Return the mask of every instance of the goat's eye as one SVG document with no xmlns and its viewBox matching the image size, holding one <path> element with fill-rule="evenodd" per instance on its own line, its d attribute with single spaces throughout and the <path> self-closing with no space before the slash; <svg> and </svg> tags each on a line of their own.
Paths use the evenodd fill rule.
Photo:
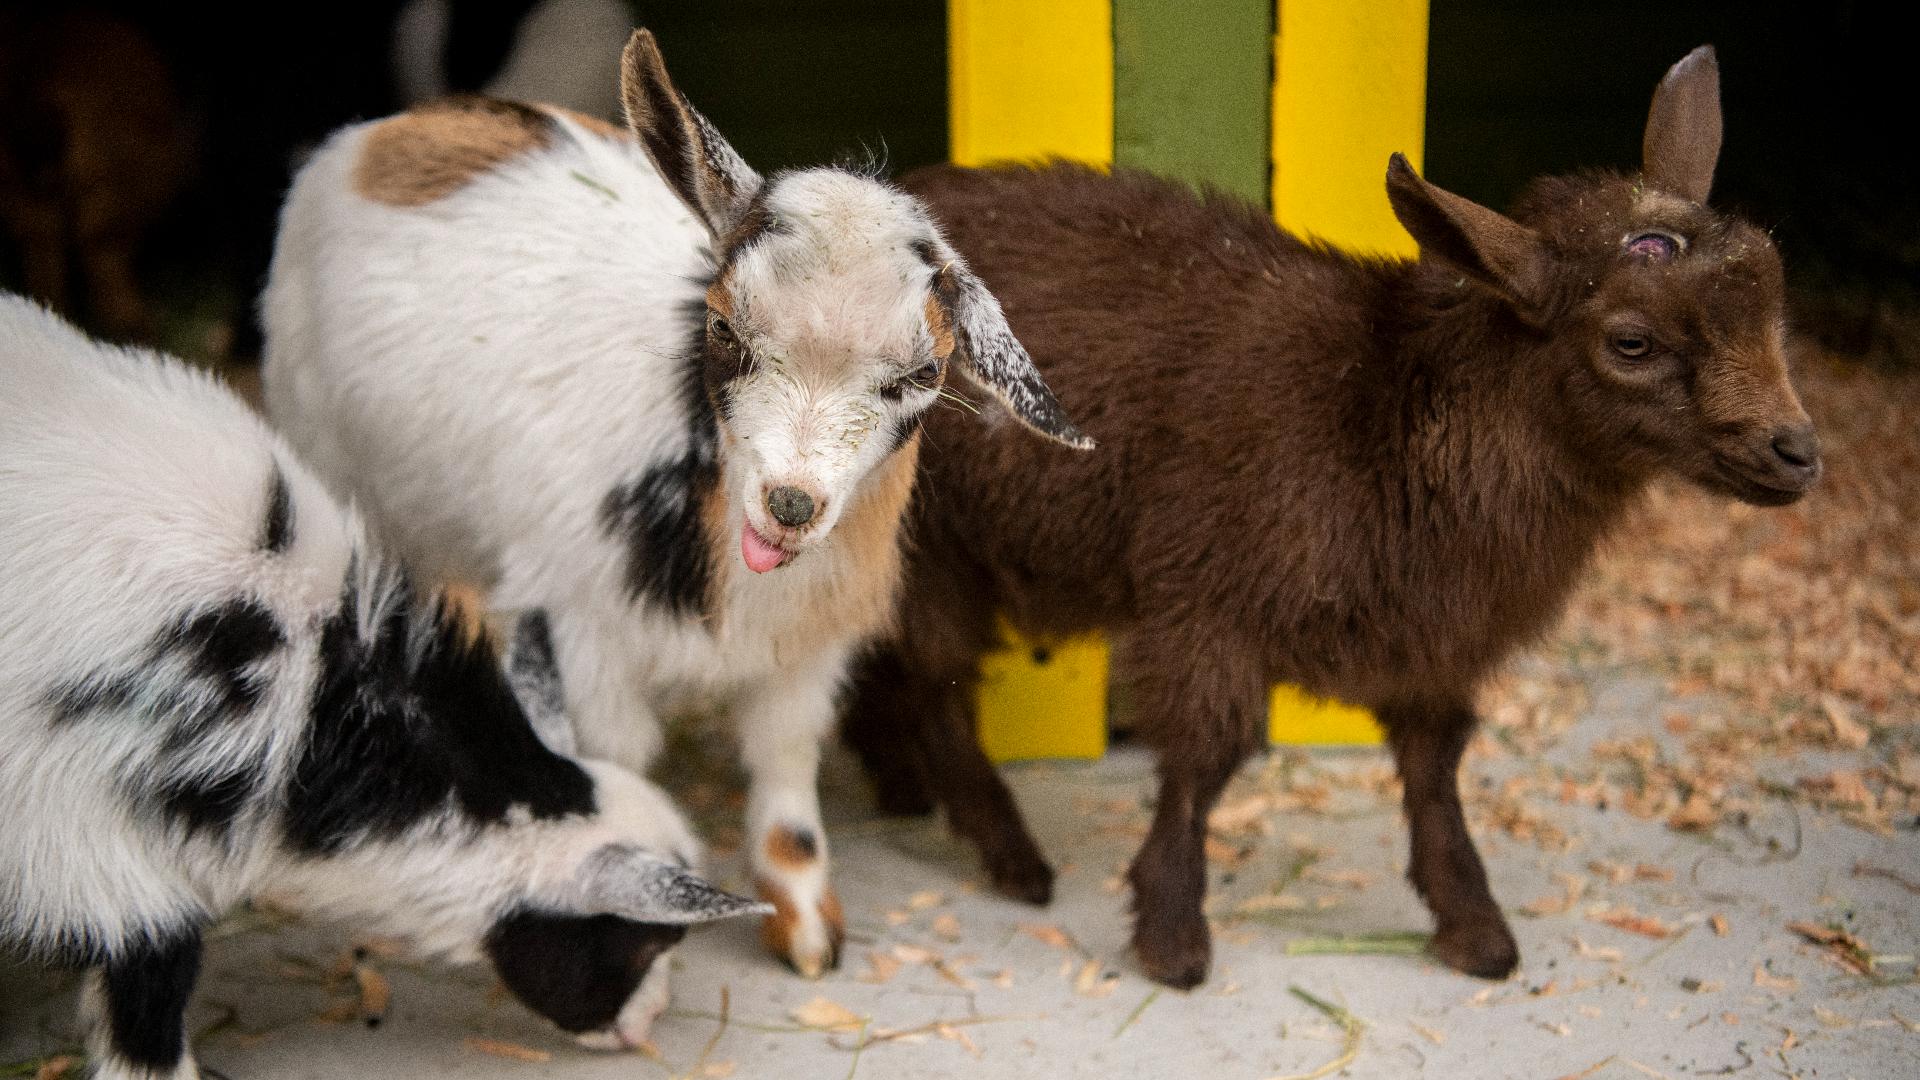
<svg viewBox="0 0 1920 1080">
<path fill-rule="evenodd" d="M 940 375 L 941 365 L 936 361 L 930 361 L 909 374 L 898 379 L 884 387 L 881 392 L 883 397 L 889 400 L 898 400 L 907 390 L 916 390 L 923 391 L 933 389 Z"/>
<path fill-rule="evenodd" d="M 710 315 L 708 326 L 709 332 L 717 342 L 730 346 L 737 345 L 737 339 L 729 323 L 723 318 L 717 315 Z"/>
<path fill-rule="evenodd" d="M 1614 332 L 1610 338 L 1610 343 L 1615 352 L 1625 358 L 1640 358 L 1645 356 L 1652 350 L 1652 342 L 1650 337 L 1644 333 L 1632 331 Z"/>
<path fill-rule="evenodd" d="M 1679 245 L 1675 238 L 1667 234 L 1650 232 L 1635 236 L 1627 241 L 1626 250 L 1628 254 L 1649 261 L 1666 261 L 1671 259 L 1678 253 Z"/>
</svg>

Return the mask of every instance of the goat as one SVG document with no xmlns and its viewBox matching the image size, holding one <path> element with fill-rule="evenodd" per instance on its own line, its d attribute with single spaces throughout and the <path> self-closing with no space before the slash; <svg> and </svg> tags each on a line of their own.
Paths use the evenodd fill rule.
<svg viewBox="0 0 1920 1080">
<path fill-rule="evenodd" d="M 1793 502 L 1820 474 L 1817 438 L 1788 378 L 1781 262 L 1764 231 L 1705 207 L 1720 140 L 1717 59 L 1704 46 L 1670 69 L 1652 101 L 1641 174 L 1592 173 L 1536 181 L 1508 217 L 1428 184 L 1397 154 L 1387 170 L 1388 199 L 1422 251 L 1418 262 L 1352 257 L 1281 232 L 1258 208 L 1123 169 L 1110 174 L 1069 164 L 923 171 L 906 179 L 1005 303 L 1013 326 L 1104 451 L 1087 457 L 1025 450 L 999 426 L 930 417 L 922 489 L 937 494 L 915 502 L 899 633 L 860 675 L 846 728 L 894 807 L 934 801 L 981 851 L 994 883 L 1015 894 L 1043 893 L 1051 878 L 1007 791 L 970 736 L 970 698 L 982 653 L 997 645 L 996 613 L 1035 636 L 1116 630 L 1116 669 L 1133 680 L 1142 739 L 1159 751 L 1160 794 L 1151 831 L 1130 870 L 1137 916 L 1132 942 L 1151 977 L 1179 988 L 1201 983 L 1210 966 L 1203 845 L 1208 813 L 1237 767 L 1263 742 L 1266 689 L 1277 680 L 1372 708 L 1385 729 L 1403 781 L 1412 839 L 1410 877 L 1437 921 L 1431 952 L 1454 969 L 1490 978 L 1509 974 L 1518 956 L 1463 821 L 1456 780 L 1477 686 L 1504 660 L 1551 628 L 1589 555 L 1652 476 L 1673 472 L 1753 504 Z"/>
<path fill-rule="evenodd" d="M 486 956 L 523 1002 L 594 1047 L 638 1046 L 666 1000 L 666 951 L 690 924 L 768 909 L 717 890 L 693 873 L 699 846 L 664 793 L 618 765 L 560 757 L 539 741 L 489 646 L 368 545 L 357 517 L 339 508 L 278 437 L 212 378 L 155 355 L 100 347 L 31 302 L 0 295 L 0 582 L 0 928 L 0 946 L 55 965 L 96 968 L 85 996 L 99 1078 L 196 1078 L 181 1019 L 198 971 L 204 929 L 227 908 L 265 891 L 462 962 Z M 518 682 L 539 682 L 538 653 L 520 650 Z"/>
<path fill-rule="evenodd" d="M 829 883 L 815 782 L 820 748 L 850 656 L 889 624 L 897 582 L 899 518 L 910 494 L 921 425 L 955 367 L 1004 402 L 1021 423 L 1065 444 L 1086 446 L 1008 329 L 998 306 L 912 197 L 848 168 L 807 168 L 760 178 L 672 85 L 651 34 L 637 30 L 622 57 L 622 90 L 631 136 L 559 111 L 467 98 L 344 130 L 315 155 L 292 187 L 264 306 L 270 412 L 328 480 L 356 494 L 413 563 L 486 589 L 499 610 L 544 609 L 582 749 L 642 768 L 658 751 L 661 716 L 710 706 L 732 711 L 749 775 L 749 853 L 760 892 L 778 908 L 763 928 L 768 947 L 809 977 L 836 963 L 844 926 Z"/>
</svg>

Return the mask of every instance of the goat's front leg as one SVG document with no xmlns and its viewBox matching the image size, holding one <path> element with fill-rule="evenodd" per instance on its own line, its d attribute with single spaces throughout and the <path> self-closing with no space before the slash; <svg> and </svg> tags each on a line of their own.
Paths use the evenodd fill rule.
<svg viewBox="0 0 1920 1080">
<path fill-rule="evenodd" d="M 197 929 L 185 929 L 165 939 L 142 942 L 115 956 L 89 979 L 81 1008 L 90 1028 L 88 1053 L 94 1062 L 93 1080 L 199 1080 L 200 1075 L 187 1044 L 184 1014 L 200 969 L 201 937 Z"/>
<path fill-rule="evenodd" d="M 735 707 L 742 757 L 749 773 L 747 832 L 750 863 L 759 895 L 777 909 L 763 924 L 763 940 L 771 951 L 785 959 L 802 975 L 813 979 L 837 965 L 845 934 L 843 911 L 829 880 L 827 842 L 818 802 L 817 777 L 822 741 L 833 726 L 837 687 L 844 673 L 845 656 L 838 654 L 803 671 L 772 678 L 750 689 Z"/>
<path fill-rule="evenodd" d="M 1245 652 L 1223 642 L 1178 648 L 1175 628 L 1164 635 L 1143 632 L 1125 669 L 1136 679 L 1141 737 L 1158 751 L 1160 785 L 1155 815 L 1147 838 L 1128 872 L 1135 899 L 1134 945 L 1146 973 L 1156 981 L 1183 990 L 1205 981 L 1211 965 L 1211 941 L 1203 906 L 1208 888 L 1205 849 L 1208 817 L 1234 772 L 1258 748 L 1265 679 L 1242 664 Z"/>
<path fill-rule="evenodd" d="M 1507 977 L 1518 964 L 1518 947 L 1491 893 L 1481 860 L 1465 824 L 1458 786 L 1459 762 L 1478 721 L 1471 709 L 1461 703 L 1436 705 L 1393 705 L 1376 711 L 1387 731 L 1403 782 L 1404 806 L 1410 829 L 1409 879 L 1428 905 L 1435 920 L 1435 932 L 1428 950 L 1445 965 L 1467 974 L 1494 979 Z"/>
</svg>

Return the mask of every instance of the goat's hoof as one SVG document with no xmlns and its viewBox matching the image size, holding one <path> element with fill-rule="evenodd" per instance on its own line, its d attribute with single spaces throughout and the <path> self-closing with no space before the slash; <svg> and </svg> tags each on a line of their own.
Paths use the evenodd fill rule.
<svg viewBox="0 0 1920 1080">
<path fill-rule="evenodd" d="M 1519 961 L 1518 946 L 1508 929 L 1502 922 L 1474 922 L 1440 928 L 1433 936 L 1428 946 L 1429 954 L 1448 967 L 1468 975 L 1491 980 L 1505 979 L 1517 968 Z"/>
<path fill-rule="evenodd" d="M 804 906 L 797 904 L 783 887 L 763 879 L 757 883 L 758 895 L 777 909 L 762 922 L 762 940 L 768 950 L 786 961 L 800 976 L 817 980 L 826 972 L 838 967 L 845 938 L 844 913 L 836 893 L 829 887 L 816 904 Z"/>
<path fill-rule="evenodd" d="M 1211 942 L 1205 925 L 1203 921 L 1190 932 L 1183 928 L 1170 933 L 1152 932 L 1137 926 L 1134 936 L 1134 945 L 1145 973 L 1154 981 L 1178 990 L 1191 990 L 1206 981 L 1211 967 Z"/>
<path fill-rule="evenodd" d="M 987 868 L 991 883 L 998 892 L 1010 898 L 1038 906 L 1047 906 L 1053 898 L 1055 873 L 1037 854 L 1023 858 L 1001 859 L 990 862 Z"/>
</svg>

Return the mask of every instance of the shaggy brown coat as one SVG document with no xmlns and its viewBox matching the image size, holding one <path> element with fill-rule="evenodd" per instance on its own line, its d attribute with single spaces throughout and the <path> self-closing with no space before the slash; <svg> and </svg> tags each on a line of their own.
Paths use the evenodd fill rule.
<svg viewBox="0 0 1920 1080">
<path fill-rule="evenodd" d="M 1477 687 L 1497 665 L 1550 627 L 1599 540 L 1652 475 L 1674 471 L 1754 503 L 1792 502 L 1818 475 L 1817 442 L 1786 373 L 1780 263 L 1764 232 L 1704 207 L 1719 140 L 1717 69 L 1705 48 L 1675 66 L 1654 101 L 1643 175 L 1594 174 L 1537 182 L 1510 219 L 1430 186 L 1395 156 L 1388 196 L 1424 253 L 1419 263 L 1355 259 L 1280 232 L 1259 209 L 1122 169 L 1109 174 L 1072 165 L 922 171 L 905 182 L 941 215 L 954 242 L 1002 300 L 1016 333 L 1101 449 L 1086 455 L 1036 445 L 1016 426 L 943 410 L 927 420 L 899 640 L 865 669 L 847 725 L 893 810 L 944 805 L 956 830 L 977 844 L 998 887 L 1029 900 L 1047 900 L 1052 880 L 1007 791 L 972 739 L 970 705 L 980 656 L 997 645 L 997 614 L 1031 635 L 1116 632 L 1118 669 L 1133 682 L 1141 737 L 1160 752 L 1161 791 L 1151 832 L 1132 867 L 1139 956 L 1152 977 L 1183 988 L 1205 979 L 1211 951 L 1203 913 L 1205 819 L 1234 770 L 1263 743 L 1267 687 L 1280 680 L 1373 708 L 1385 727 L 1403 779 L 1412 837 L 1410 876 L 1435 916 L 1434 954 L 1463 972 L 1504 977 L 1518 956 L 1463 821 L 1456 778 Z"/>
</svg>

